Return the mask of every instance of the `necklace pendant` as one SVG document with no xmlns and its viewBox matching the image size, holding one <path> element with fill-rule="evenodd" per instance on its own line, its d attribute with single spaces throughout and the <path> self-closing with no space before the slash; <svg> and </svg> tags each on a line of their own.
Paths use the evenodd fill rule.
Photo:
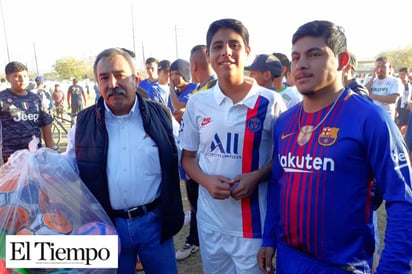
<svg viewBox="0 0 412 274">
<path fill-rule="evenodd" d="M 306 125 L 308 126 L 304 126 L 300 129 L 299 134 L 297 139 L 297 143 L 301 146 L 302 146 L 308 142 L 312 136 L 312 132 L 314 131 L 314 127 L 310 125 Z"/>
</svg>

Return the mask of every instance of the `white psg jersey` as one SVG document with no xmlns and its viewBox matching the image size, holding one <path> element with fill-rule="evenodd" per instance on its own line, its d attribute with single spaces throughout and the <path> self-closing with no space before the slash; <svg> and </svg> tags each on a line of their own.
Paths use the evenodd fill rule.
<svg viewBox="0 0 412 274">
<path fill-rule="evenodd" d="M 213 88 L 194 95 L 188 101 L 181 126 L 180 139 L 182 148 L 188 151 L 197 151 L 200 167 L 204 173 L 212 175 L 220 175 L 231 178 L 243 173 L 254 171 L 265 165 L 271 159 L 273 144 L 272 135 L 273 125 L 280 113 L 286 109 L 283 101 L 280 95 L 258 85 L 254 82 L 247 96 L 240 102 L 234 105 L 231 100 L 221 92 L 218 82 Z M 197 216 L 199 224 L 206 225 L 215 230 L 236 236 L 248 238 L 261 238 L 266 208 L 266 192 L 267 186 L 266 182 L 262 182 L 257 189 L 250 197 L 240 200 L 231 198 L 223 200 L 213 199 L 205 188 L 199 187 L 198 209 Z"/>
</svg>

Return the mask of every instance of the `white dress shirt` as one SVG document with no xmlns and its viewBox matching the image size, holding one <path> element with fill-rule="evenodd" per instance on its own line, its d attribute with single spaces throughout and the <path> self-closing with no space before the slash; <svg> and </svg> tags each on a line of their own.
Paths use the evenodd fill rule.
<svg viewBox="0 0 412 274">
<path fill-rule="evenodd" d="M 107 162 L 107 171 L 108 185 L 111 205 L 113 209 L 126 209 L 149 203 L 158 197 L 160 193 L 161 171 L 158 148 L 153 140 L 146 133 L 143 127 L 142 117 L 138 108 L 138 99 L 128 114 L 119 116 L 113 114 L 105 103 L 105 116 L 106 128 L 109 136 Z M 65 154 L 75 162 L 74 144 L 75 128 L 74 126 L 68 136 L 68 146 Z"/>
</svg>

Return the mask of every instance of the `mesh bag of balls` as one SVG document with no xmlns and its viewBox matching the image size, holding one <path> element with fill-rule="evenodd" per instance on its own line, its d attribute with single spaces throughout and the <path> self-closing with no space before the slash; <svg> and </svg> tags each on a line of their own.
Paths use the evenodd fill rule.
<svg viewBox="0 0 412 274">
<path fill-rule="evenodd" d="M 102 207 L 81 180 L 78 175 L 64 157 L 55 151 L 47 148 L 37 149 L 37 144 L 33 150 L 29 144 L 29 149 L 16 151 L 0 169 L 0 270 L 5 257 L 5 235 L 117 235 L 114 225 Z"/>
</svg>

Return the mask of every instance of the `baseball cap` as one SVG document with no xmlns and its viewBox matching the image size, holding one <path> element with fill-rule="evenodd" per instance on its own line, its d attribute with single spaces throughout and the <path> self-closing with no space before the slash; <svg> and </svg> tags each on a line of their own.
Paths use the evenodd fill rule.
<svg viewBox="0 0 412 274">
<path fill-rule="evenodd" d="M 161 60 L 158 65 L 158 70 L 169 70 L 170 68 L 170 61 L 166 60 Z"/>
<path fill-rule="evenodd" d="M 266 71 L 270 71 L 273 78 L 274 77 L 278 77 L 281 75 L 282 71 L 282 65 L 279 59 L 275 56 L 274 55 L 260 54 L 261 55 L 257 55 L 253 63 L 249 66 L 245 67 L 246 70 Z"/>
<path fill-rule="evenodd" d="M 45 81 L 44 77 L 40 76 L 38 76 L 35 78 L 35 82 L 38 83 L 44 83 L 44 79 Z"/>
</svg>

